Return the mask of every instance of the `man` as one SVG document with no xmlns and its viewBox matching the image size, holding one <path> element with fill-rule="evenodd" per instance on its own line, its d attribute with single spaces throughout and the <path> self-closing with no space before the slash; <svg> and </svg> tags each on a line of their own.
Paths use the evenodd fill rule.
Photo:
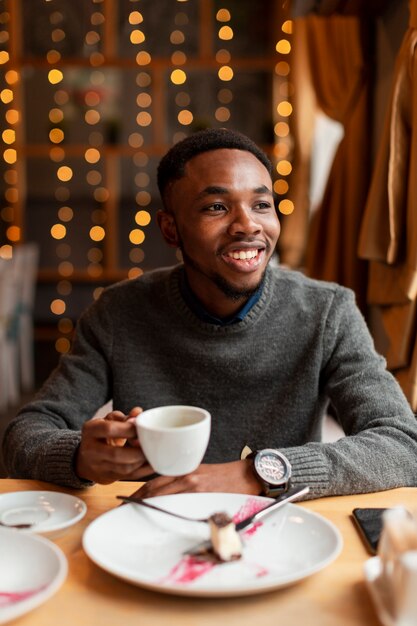
<svg viewBox="0 0 417 626">
<path fill-rule="evenodd" d="M 181 477 L 153 477 L 140 489 L 143 497 L 189 490 L 275 494 L 287 487 L 290 472 L 292 484 L 308 483 L 311 497 L 372 491 L 417 484 L 417 423 L 395 379 L 386 371 L 383 359 L 377 353 L 350 291 L 337 285 L 311 280 L 299 273 L 268 265 L 279 237 L 280 227 L 274 204 L 270 162 L 254 143 L 240 134 L 224 129 L 202 131 L 173 146 L 158 167 L 158 183 L 165 210 L 158 212 L 158 222 L 166 243 L 180 248 L 185 262 L 177 267 L 152 271 L 137 279 L 111 286 L 81 317 L 71 353 L 62 357 L 59 365 L 38 394 L 10 424 L 4 438 L 4 458 L 11 476 L 35 478 L 75 487 L 124 479 L 140 479 L 153 473 L 138 444 L 132 418 L 144 409 L 167 404 L 201 405 L 212 413 L 212 432 L 204 463 L 192 474 Z M 347 436 L 334 443 L 320 442 L 322 419 L 329 399 Z M 105 419 L 90 419 L 97 409 L 112 398 L 114 409 Z M 256 460 L 240 458 L 245 445 L 258 454 Z M 267 472 L 271 462 L 279 478 Z"/>
</svg>

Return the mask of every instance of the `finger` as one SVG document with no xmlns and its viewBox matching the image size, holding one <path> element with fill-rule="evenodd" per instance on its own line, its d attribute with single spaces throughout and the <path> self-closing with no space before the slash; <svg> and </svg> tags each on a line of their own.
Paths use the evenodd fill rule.
<svg viewBox="0 0 417 626">
<path fill-rule="evenodd" d="M 129 416 L 125 415 L 122 411 L 116 410 L 107 414 L 103 419 L 111 421 L 126 421 L 128 417 Z"/>
<path fill-rule="evenodd" d="M 143 479 L 147 477 L 155 474 L 154 470 L 146 461 L 139 469 L 137 476 L 139 479 Z"/>
<path fill-rule="evenodd" d="M 137 437 L 128 440 L 127 443 L 130 447 L 141 448 L 139 441 Z"/>
<path fill-rule="evenodd" d="M 158 488 L 162 488 L 166 484 L 168 484 L 174 480 L 175 480 L 175 477 L 160 476 L 148 481 L 133 494 L 132 495 L 142 498 L 149 497 L 157 494 Z M 151 467 L 152 472 L 154 471 Z"/>
<path fill-rule="evenodd" d="M 143 453 L 140 449 L 128 446 L 122 447 L 112 446 L 103 444 L 99 454 L 103 460 L 107 462 L 110 462 L 116 465 L 123 465 L 136 464 L 138 468 L 148 464 L 148 463 Z"/>
<path fill-rule="evenodd" d="M 101 462 L 98 466 L 92 466 L 96 476 L 97 476 L 96 481 L 101 483 L 109 481 L 128 479 L 139 479 L 138 474 L 141 468 L 134 464 L 117 464 L 105 462 Z"/>
<path fill-rule="evenodd" d="M 133 422 L 125 421 L 109 420 L 104 418 L 102 419 L 95 419 L 85 423 L 83 430 L 83 435 L 98 439 L 117 438 L 121 437 L 124 438 L 135 438 L 137 434 Z"/>
<path fill-rule="evenodd" d="M 94 445 L 89 446 L 79 451 L 78 459 L 82 464 L 79 468 L 81 471 L 80 475 L 87 477 L 96 482 L 105 483 L 122 479 L 128 479 L 141 480 L 154 472 L 147 462 L 142 452 L 134 448 L 122 448 L 112 447 L 99 440 L 95 440 Z"/>
<path fill-rule="evenodd" d="M 138 407 L 134 407 L 129 413 L 130 414 L 126 415 L 119 411 L 114 411 L 108 414 L 104 419 L 112 421 L 131 421 L 134 425 L 134 421 L 138 415 L 142 412 L 142 408 Z M 127 438 L 107 438 L 107 443 L 112 446 L 117 447 L 124 447 L 128 440 Z M 135 428 L 135 436 L 136 434 L 136 426 Z M 132 441 L 133 441 L 137 438 L 135 437 Z"/>
<path fill-rule="evenodd" d="M 162 477 L 158 477 L 148 481 L 138 490 L 137 495 L 142 498 L 152 497 L 162 495 L 167 495 L 187 492 L 194 491 L 190 487 L 190 483 L 187 479 L 187 476 L 183 477 L 168 477 L 164 476 Z"/>
<path fill-rule="evenodd" d="M 143 409 L 140 407 L 135 407 L 130 410 L 128 417 L 129 419 L 137 417 L 139 414 L 143 412 Z"/>
<path fill-rule="evenodd" d="M 127 417 L 128 421 L 132 423 L 134 425 L 135 429 L 135 436 L 127 441 L 128 446 L 139 448 L 140 446 L 137 436 L 136 425 L 136 420 L 137 416 L 144 410 L 140 407 L 135 407 L 133 408 L 132 408 L 128 416 Z"/>
<path fill-rule="evenodd" d="M 140 469 L 144 463 L 144 459 L 136 449 L 112 448 L 104 443 L 96 442 L 95 446 L 80 446 L 77 457 L 77 474 L 82 477 L 100 483 L 105 483 L 124 478 L 129 477 Z M 120 452 L 127 452 L 128 454 L 120 455 Z M 130 456 L 133 451 L 134 457 Z"/>
<path fill-rule="evenodd" d="M 105 420 L 115 421 L 119 421 L 124 422 L 128 417 L 120 411 L 114 411 L 105 416 Z M 119 447 L 123 447 L 128 439 L 124 438 L 112 438 L 108 437 L 106 440 L 107 444 L 112 446 Z"/>
<path fill-rule="evenodd" d="M 127 439 L 125 438 L 107 438 L 106 442 L 107 442 L 108 445 L 116 447 L 124 447 L 127 441 Z"/>
<path fill-rule="evenodd" d="M 152 491 L 150 495 L 141 497 L 153 497 L 167 495 L 171 495 L 183 493 L 188 493 L 192 492 L 184 484 L 179 481 L 175 481 L 160 487 Z"/>
</svg>

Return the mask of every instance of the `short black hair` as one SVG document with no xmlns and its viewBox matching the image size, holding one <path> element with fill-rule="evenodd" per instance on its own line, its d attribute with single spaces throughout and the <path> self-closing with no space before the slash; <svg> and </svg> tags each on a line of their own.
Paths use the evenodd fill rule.
<svg viewBox="0 0 417 626">
<path fill-rule="evenodd" d="M 165 192 L 168 185 L 171 181 L 177 180 L 183 177 L 185 173 L 185 166 L 188 161 L 199 154 L 205 152 L 220 149 L 236 149 L 250 152 L 261 162 L 272 177 L 272 163 L 263 151 L 250 139 L 245 135 L 237 131 L 223 128 L 216 129 L 212 128 L 196 132 L 177 143 L 167 152 L 160 162 L 157 171 L 157 182 L 160 194 L 163 201 Z"/>
</svg>

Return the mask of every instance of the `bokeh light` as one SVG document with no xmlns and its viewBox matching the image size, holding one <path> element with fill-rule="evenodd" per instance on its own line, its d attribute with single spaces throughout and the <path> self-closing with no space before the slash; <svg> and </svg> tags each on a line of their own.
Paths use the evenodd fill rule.
<svg viewBox="0 0 417 626">
<path fill-rule="evenodd" d="M 279 202 L 278 207 L 279 210 L 282 214 L 287 215 L 291 214 L 294 210 L 294 205 L 292 201 L 288 199 L 284 199 Z"/>
<path fill-rule="evenodd" d="M 173 84 L 180 85 L 185 83 L 187 78 L 187 77 L 186 73 L 182 70 L 180 69 L 176 69 L 171 72 L 170 78 Z"/>
<path fill-rule="evenodd" d="M 92 240 L 98 242 L 103 240 L 105 236 L 105 231 L 103 227 L 99 226 L 96 225 L 91 228 L 89 232 L 89 235 Z"/>
<path fill-rule="evenodd" d="M 234 74 L 233 69 L 229 66 L 223 66 L 219 68 L 218 73 L 220 80 L 224 81 L 228 81 L 232 80 Z"/>
<path fill-rule="evenodd" d="M 286 39 L 282 39 L 276 43 L 276 51 L 280 53 L 281 54 L 289 54 L 291 50 L 291 46 L 290 42 Z"/>
</svg>

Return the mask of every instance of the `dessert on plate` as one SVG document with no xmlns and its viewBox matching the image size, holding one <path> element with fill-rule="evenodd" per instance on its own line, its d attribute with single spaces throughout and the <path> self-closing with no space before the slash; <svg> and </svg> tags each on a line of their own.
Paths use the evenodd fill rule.
<svg viewBox="0 0 417 626">
<path fill-rule="evenodd" d="M 212 550 L 214 554 L 220 561 L 225 562 L 239 559 L 242 554 L 242 543 L 234 522 L 225 512 L 216 512 L 209 519 L 209 524 L 211 536 Z"/>
</svg>

